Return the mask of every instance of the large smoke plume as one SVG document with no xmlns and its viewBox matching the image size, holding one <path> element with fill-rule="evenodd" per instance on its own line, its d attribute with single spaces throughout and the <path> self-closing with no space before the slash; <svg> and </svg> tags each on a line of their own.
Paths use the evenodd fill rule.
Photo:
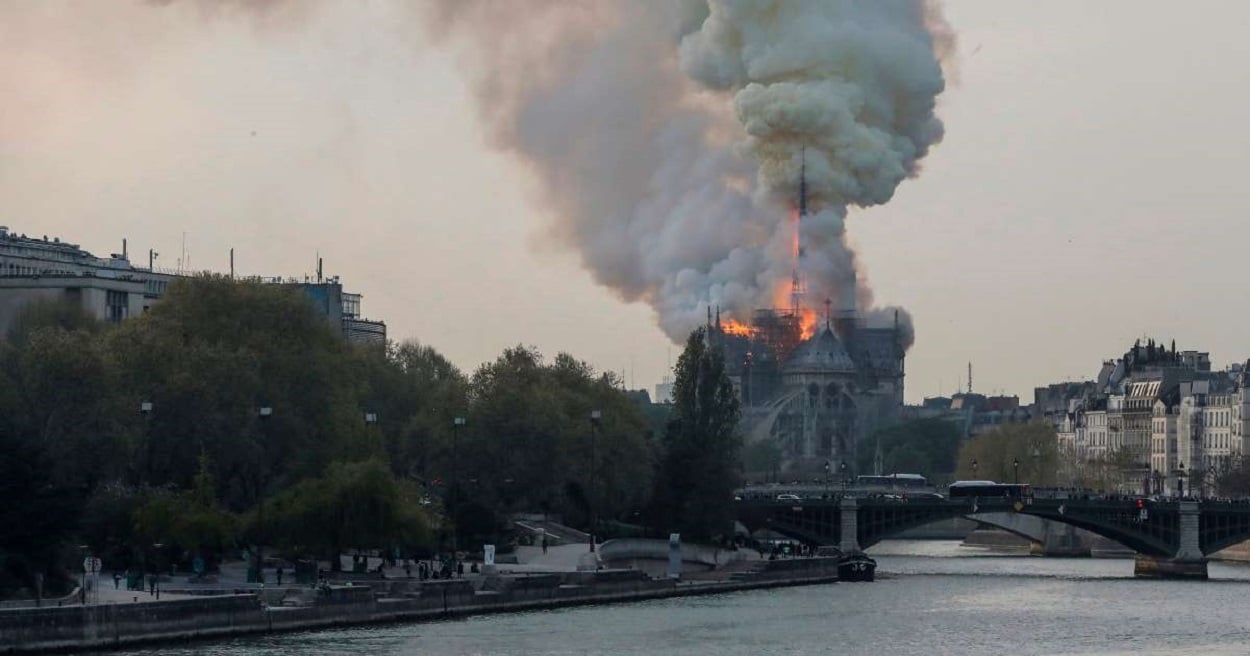
<svg viewBox="0 0 1250 656">
<path fill-rule="evenodd" d="M 679 341 L 716 304 L 741 317 L 756 307 L 774 306 L 788 284 L 792 266 L 793 214 L 802 157 L 805 161 L 811 213 L 802 221 L 803 270 L 809 306 L 838 298 L 856 263 L 845 237 L 847 207 L 884 204 L 944 132 L 933 110 L 945 83 L 939 59 L 953 44 L 936 8 L 919 0 L 706 0 L 668 4 L 610 0 L 577 3 L 531 1 L 521 4 L 448 0 L 435 5 L 433 32 L 452 40 L 468 59 L 486 120 L 497 145 L 518 155 L 539 177 L 543 199 L 551 209 L 555 234 L 578 250 L 595 279 L 629 300 L 644 300 L 654 306 L 663 330 Z M 873 307 L 862 276 L 856 304 L 869 318 L 894 316 Z"/>
<path fill-rule="evenodd" d="M 942 124 L 934 115 L 935 99 L 945 86 L 940 60 L 953 43 L 936 7 L 924 0 L 524 0 L 430 0 L 419 20 L 432 40 L 461 54 L 493 145 L 516 156 L 536 176 L 538 199 L 551 216 L 545 242 L 573 247 L 595 279 L 627 300 L 650 303 L 664 332 L 679 342 L 715 305 L 742 319 L 754 308 L 783 305 L 793 266 L 794 215 L 801 150 L 806 166 L 811 212 L 801 224 L 804 255 L 799 264 L 807 286 L 807 305 L 819 309 L 827 297 L 842 306 L 843 284 L 857 264 L 844 234 L 848 207 L 884 204 L 942 134 Z M 261 27 L 294 24 L 319 3 L 284 0 L 147 0 L 154 10 L 190 6 L 209 19 L 245 11 Z M 893 319 L 892 309 L 875 308 L 862 274 L 854 303 L 867 318 Z"/>
</svg>

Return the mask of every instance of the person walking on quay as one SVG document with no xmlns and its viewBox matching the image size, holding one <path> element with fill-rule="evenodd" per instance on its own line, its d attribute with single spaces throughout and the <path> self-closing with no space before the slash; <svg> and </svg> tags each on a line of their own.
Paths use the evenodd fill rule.
<svg viewBox="0 0 1250 656">
<path fill-rule="evenodd" d="M 547 554 L 548 550 L 548 541 L 545 532 L 542 536 L 541 546 L 543 554 Z"/>
<path fill-rule="evenodd" d="M 282 581 L 284 572 L 283 568 L 281 564 L 276 567 L 275 575 L 276 577 L 276 581 L 279 586 L 282 585 Z"/>
<path fill-rule="evenodd" d="M 115 586 L 115 590 L 120 589 L 120 582 L 122 578 L 122 574 L 115 570 L 113 574 L 113 578 Z"/>
</svg>

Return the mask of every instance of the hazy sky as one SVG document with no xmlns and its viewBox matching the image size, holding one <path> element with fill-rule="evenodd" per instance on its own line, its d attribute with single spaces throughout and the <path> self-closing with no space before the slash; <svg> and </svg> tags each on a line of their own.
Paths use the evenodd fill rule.
<svg viewBox="0 0 1250 656">
<path fill-rule="evenodd" d="M 349 289 L 363 294 L 365 315 L 386 320 L 391 337 L 432 344 L 468 371 L 512 344 L 533 344 L 550 355 L 562 349 L 649 388 L 665 374 L 671 347 L 645 304 L 624 304 L 579 269 L 577 256 L 540 239 L 547 224 L 530 171 L 487 146 L 460 61 L 425 41 L 416 13 L 395 2 L 276 3 L 261 16 L 239 16 L 232 2 L 131 3 L 10 0 L 0 5 L 0 223 L 26 234 L 60 236 L 100 255 L 118 251 L 127 236 L 133 261 L 145 262 L 148 247 L 160 252 L 158 266 L 175 267 L 185 232 L 190 268 L 226 270 L 231 246 L 241 273 L 300 276 L 314 271 L 317 253 Z M 1088 376 L 1143 334 L 1210 351 L 1218 367 L 1250 356 L 1246 338 L 1250 188 L 1241 178 L 1250 168 L 1250 40 L 1250 2 L 964 1 L 946 2 L 945 14 L 960 39 L 956 78 L 939 100 L 947 135 L 889 205 L 852 213 L 849 230 L 879 303 L 905 306 L 915 317 L 917 339 L 907 361 L 909 401 L 953 390 L 972 360 L 975 389 L 1032 396 L 1032 386 Z"/>
</svg>

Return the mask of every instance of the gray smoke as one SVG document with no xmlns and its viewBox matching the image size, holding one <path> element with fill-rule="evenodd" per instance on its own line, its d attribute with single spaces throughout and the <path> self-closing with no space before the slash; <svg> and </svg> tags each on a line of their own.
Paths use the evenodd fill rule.
<svg viewBox="0 0 1250 656">
<path fill-rule="evenodd" d="M 645 300 L 655 309 L 661 327 L 677 341 L 704 319 L 708 305 L 720 305 L 738 316 L 783 300 L 792 268 L 793 210 L 797 194 L 801 149 L 805 152 L 811 214 L 802 223 L 803 269 L 811 307 L 838 297 L 856 261 L 844 238 L 847 207 L 884 204 L 944 132 L 933 110 L 945 83 L 939 57 L 952 43 L 935 7 L 919 0 L 694 0 L 667 4 L 621 0 L 507 3 L 445 0 L 434 6 L 432 34 L 445 36 L 466 57 L 492 138 L 531 168 L 553 217 L 553 235 L 576 249 L 597 281 L 629 300 Z M 856 303 L 873 322 L 893 321 L 893 310 L 871 311 L 871 294 L 861 285 Z"/>
<path fill-rule="evenodd" d="M 715 305 L 742 319 L 754 308 L 785 305 L 791 272 L 800 151 L 804 151 L 812 212 L 801 225 L 808 306 L 819 310 L 826 298 L 839 302 L 856 261 L 844 235 L 848 207 L 885 203 L 943 133 L 933 108 L 945 82 L 939 60 L 953 43 L 936 7 L 922 0 L 524 0 L 429 0 L 419 18 L 429 37 L 460 55 L 477 97 L 482 119 L 495 146 L 511 154 L 533 174 L 539 199 L 551 216 L 546 241 L 575 249 L 595 280 L 629 301 L 647 301 L 665 333 L 679 342 Z M 294 26 L 324 3 L 305 0 L 143 0 L 156 7 L 195 12 L 209 20 L 244 15 L 259 28 Z M 853 300 L 871 322 L 893 322 L 893 309 L 875 309 L 862 274 Z"/>
</svg>

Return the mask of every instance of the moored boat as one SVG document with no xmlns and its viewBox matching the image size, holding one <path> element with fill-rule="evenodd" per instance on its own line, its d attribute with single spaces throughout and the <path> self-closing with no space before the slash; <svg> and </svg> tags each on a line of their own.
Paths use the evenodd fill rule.
<svg viewBox="0 0 1250 656">
<path fill-rule="evenodd" d="M 874 580 L 875 576 L 876 561 L 862 553 L 845 555 L 838 561 L 838 571 L 839 581 L 862 582 L 870 582 Z"/>
</svg>

